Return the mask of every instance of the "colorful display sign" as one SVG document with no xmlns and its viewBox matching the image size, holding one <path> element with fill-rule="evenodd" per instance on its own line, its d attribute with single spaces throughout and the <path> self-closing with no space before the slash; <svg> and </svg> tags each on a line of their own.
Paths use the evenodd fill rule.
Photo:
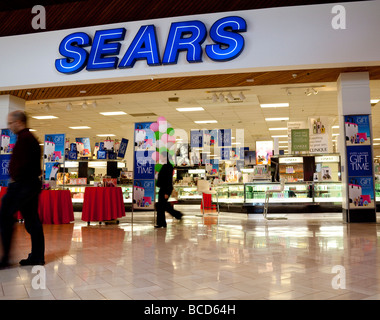
<svg viewBox="0 0 380 320">
<path fill-rule="evenodd" d="M 273 141 L 256 141 L 256 164 L 259 165 L 264 164 L 268 164 L 268 166 L 271 162 L 271 158 L 273 155 Z"/>
<path fill-rule="evenodd" d="M 15 145 L 17 139 L 17 135 L 13 133 L 10 129 L 2 129 L 1 132 L 0 150 L 0 154 L 8 154 L 12 153 L 12 151 Z"/>
<path fill-rule="evenodd" d="M 294 129 L 292 130 L 291 131 L 291 148 L 292 152 L 295 151 L 309 151 L 309 129 Z"/>
</svg>

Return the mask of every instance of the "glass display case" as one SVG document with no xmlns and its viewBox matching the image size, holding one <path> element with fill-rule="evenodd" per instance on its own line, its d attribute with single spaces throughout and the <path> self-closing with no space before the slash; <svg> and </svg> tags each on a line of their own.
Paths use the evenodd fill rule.
<svg viewBox="0 0 380 320">
<path fill-rule="evenodd" d="M 315 182 L 313 183 L 314 187 L 314 202 L 320 203 L 323 202 L 330 202 L 341 203 L 342 201 L 342 183 L 338 182 L 330 182 L 324 181 L 326 182 Z"/>
<path fill-rule="evenodd" d="M 217 190 L 218 194 L 218 199 L 219 203 L 244 203 L 244 184 L 240 183 L 242 184 L 224 184 L 220 185 L 215 188 Z"/>
<path fill-rule="evenodd" d="M 284 191 L 280 193 L 274 193 L 270 201 L 274 203 L 309 203 L 313 202 L 311 187 L 312 182 L 306 182 L 302 183 L 286 183 L 284 187 Z M 281 185 L 275 182 L 276 183 L 245 183 L 245 203 L 251 204 L 256 203 L 265 203 L 265 193 L 267 189 L 280 189 Z"/>
<path fill-rule="evenodd" d="M 197 187 L 195 186 L 185 186 L 175 185 L 174 188 L 178 193 L 178 200 L 188 200 L 201 199 L 201 195 L 197 192 Z"/>
</svg>

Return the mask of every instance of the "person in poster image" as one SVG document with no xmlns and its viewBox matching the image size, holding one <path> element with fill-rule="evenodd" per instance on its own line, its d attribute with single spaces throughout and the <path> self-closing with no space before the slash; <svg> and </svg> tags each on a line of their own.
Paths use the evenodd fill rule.
<svg viewBox="0 0 380 320">
<path fill-rule="evenodd" d="M 173 190 L 173 174 L 174 168 L 170 161 L 169 156 L 167 152 L 162 152 L 164 153 L 160 153 L 160 162 L 163 166 L 159 172 L 157 180 L 157 187 L 159 187 L 158 202 L 156 203 L 157 217 L 157 225 L 155 225 L 155 228 L 166 228 L 167 224 L 166 223 L 165 215 L 165 211 L 169 213 L 178 220 L 182 220 L 181 219 L 183 215 L 180 211 L 174 209 L 174 208 L 168 201 L 169 198 Z"/>
<path fill-rule="evenodd" d="M 38 202 L 42 184 L 40 179 L 41 171 L 41 152 L 38 140 L 32 134 L 27 127 L 27 119 L 26 114 L 22 111 L 14 111 L 8 115 L 8 126 L 17 136 L 17 140 L 11 158 L 9 167 L 10 181 L 8 186 L 7 193 L 3 196 L 0 211 L 0 230 L 2 243 L 3 255 L 0 261 L 0 268 L 5 268 L 10 266 L 10 253 L 13 231 L 13 226 L 15 221 L 14 214 L 20 210 L 25 222 L 25 227 L 31 238 L 31 252 L 27 258 L 20 261 L 20 265 L 42 265 L 45 263 L 44 258 L 45 245 L 43 229 L 38 213 Z"/>
</svg>

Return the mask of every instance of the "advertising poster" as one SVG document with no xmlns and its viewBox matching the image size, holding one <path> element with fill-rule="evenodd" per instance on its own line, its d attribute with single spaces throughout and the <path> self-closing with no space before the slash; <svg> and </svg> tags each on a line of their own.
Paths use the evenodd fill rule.
<svg viewBox="0 0 380 320">
<path fill-rule="evenodd" d="M 152 122 L 147 122 L 143 123 L 135 123 L 134 142 L 134 170 L 133 193 L 133 209 L 154 209 L 155 195 L 155 161 L 153 157 L 156 150 L 156 146 L 154 133 L 151 128 Z M 119 152 L 121 147 L 120 145 Z"/>
<path fill-rule="evenodd" d="M 8 186 L 9 178 L 10 178 L 9 171 L 9 165 L 11 157 L 11 154 L 2 154 L 4 155 L 0 155 L 0 186 Z"/>
<path fill-rule="evenodd" d="M 217 159 L 209 159 L 205 165 L 206 175 L 209 176 L 218 176 L 219 172 L 219 160 Z"/>
<path fill-rule="evenodd" d="M 189 144 L 187 143 L 181 143 L 177 144 L 175 152 L 175 161 L 177 166 L 189 166 L 191 165 L 189 155 Z"/>
<path fill-rule="evenodd" d="M 191 130 L 190 133 L 190 146 L 193 148 L 198 148 L 203 147 L 203 131 L 201 130 Z"/>
<path fill-rule="evenodd" d="M 309 119 L 309 142 L 310 146 L 309 151 L 311 153 L 330 153 L 330 145 L 331 145 L 329 137 L 330 137 L 330 118 L 325 116 L 324 117 L 320 117 L 312 118 L 311 116 Z"/>
<path fill-rule="evenodd" d="M 220 159 L 223 160 L 230 160 L 231 152 L 231 148 L 220 148 Z"/>
<path fill-rule="evenodd" d="M 57 174 L 59 170 L 60 164 L 61 163 L 55 162 L 48 162 L 46 163 L 45 164 L 45 180 L 52 180 L 56 181 L 57 179 Z"/>
<path fill-rule="evenodd" d="M 155 140 L 154 133 L 151 129 L 151 124 L 154 122 L 146 122 L 144 123 L 135 123 L 135 130 L 134 134 L 135 138 L 135 150 L 151 150 L 155 151 Z"/>
<path fill-rule="evenodd" d="M 345 137 L 347 146 L 352 145 L 371 145 L 370 130 L 370 120 L 368 115 L 351 115 L 349 116 L 345 116 Z"/>
<path fill-rule="evenodd" d="M 292 129 L 291 132 L 291 150 L 294 151 L 309 151 L 309 129 Z"/>
<path fill-rule="evenodd" d="M 74 138 L 76 139 L 76 143 L 78 155 L 80 158 L 83 157 L 91 157 L 91 152 L 90 139 L 87 137 L 83 138 Z"/>
<path fill-rule="evenodd" d="M 373 183 L 373 177 L 356 177 L 354 178 L 349 178 L 348 190 L 349 202 L 349 209 L 375 208 L 376 203 L 375 203 Z"/>
<path fill-rule="evenodd" d="M 262 164 L 266 165 L 271 163 L 271 158 L 273 155 L 273 141 L 256 141 L 256 164 L 258 165 L 262 165 Z"/>
<path fill-rule="evenodd" d="M 149 179 L 145 180 L 144 179 L 140 180 L 134 180 L 134 208 L 145 209 L 153 209 L 154 207 L 155 185 L 154 180 Z"/>
<path fill-rule="evenodd" d="M 231 147 L 232 134 L 232 130 L 230 129 L 219 129 L 218 132 L 218 146 L 221 147 Z"/>
<path fill-rule="evenodd" d="M 0 154 L 8 154 L 12 153 L 12 151 L 15 145 L 17 139 L 17 135 L 13 133 L 10 129 L 2 129 L 1 132 L 0 152 Z"/>
<path fill-rule="evenodd" d="M 288 133 L 288 140 L 289 154 L 291 154 L 293 150 L 291 148 L 291 131 L 297 129 L 304 129 L 308 126 L 306 126 L 306 122 L 302 121 L 292 122 L 288 121 L 287 123 Z"/>
<path fill-rule="evenodd" d="M 205 147 L 209 146 L 210 147 L 215 146 L 217 145 L 218 137 L 218 130 L 214 129 L 215 130 L 204 130 L 203 133 L 203 142 Z"/>
<path fill-rule="evenodd" d="M 117 156 L 118 158 L 122 158 L 122 160 L 125 156 L 128 145 L 129 140 L 128 139 L 122 138 L 122 140 L 121 140 Z"/>
<path fill-rule="evenodd" d="M 371 176 L 372 178 L 373 172 L 372 157 L 371 146 L 347 146 L 347 150 L 348 172 L 348 177 L 365 176 Z"/>
<path fill-rule="evenodd" d="M 44 146 L 44 161 L 47 162 L 56 162 L 63 163 L 65 159 L 65 134 L 47 134 L 49 135 L 45 135 Z"/>
<path fill-rule="evenodd" d="M 251 151 L 247 150 L 249 151 L 244 151 L 244 164 L 247 165 L 256 165 L 256 153 L 255 151 Z"/>
</svg>

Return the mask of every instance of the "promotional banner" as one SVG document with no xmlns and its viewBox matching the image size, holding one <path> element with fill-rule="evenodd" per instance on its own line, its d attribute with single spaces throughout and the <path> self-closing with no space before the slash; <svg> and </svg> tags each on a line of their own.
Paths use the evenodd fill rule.
<svg viewBox="0 0 380 320">
<path fill-rule="evenodd" d="M 231 147 L 232 134 L 232 130 L 230 129 L 219 129 L 218 132 L 218 146 L 221 147 Z"/>
<path fill-rule="evenodd" d="M 231 152 L 231 148 L 220 148 L 220 159 L 223 160 L 230 160 Z"/>
<path fill-rule="evenodd" d="M 16 142 L 17 138 L 17 135 L 13 133 L 10 129 L 2 129 L 1 131 L 0 154 L 8 154 L 12 153 L 12 151 Z"/>
<path fill-rule="evenodd" d="M 353 115 L 351 116 L 345 116 L 345 133 L 346 145 L 370 145 L 370 123 L 368 115 Z"/>
<path fill-rule="evenodd" d="M 294 151 L 309 151 L 309 129 L 292 129 L 291 132 L 291 150 Z"/>
<path fill-rule="evenodd" d="M 306 127 L 306 122 L 302 121 L 297 121 L 299 122 L 289 122 L 287 123 L 288 133 L 288 153 L 291 154 L 292 154 L 291 143 L 292 139 L 291 138 L 291 134 L 292 130 L 299 129 L 305 129 Z"/>
<path fill-rule="evenodd" d="M 203 130 L 191 130 L 190 133 L 190 146 L 193 148 L 198 148 L 203 147 Z"/>
<path fill-rule="evenodd" d="M 375 198 L 373 163 L 372 150 L 370 132 L 370 119 L 368 115 L 351 115 L 349 116 L 345 116 L 345 128 L 344 128 L 346 144 L 347 171 L 348 191 L 348 197 L 349 209 L 373 209 L 376 207 Z"/>
<path fill-rule="evenodd" d="M 49 135 L 45 135 L 44 146 L 44 161 L 47 162 L 56 162 L 63 163 L 65 159 L 65 134 L 47 134 Z"/>
<path fill-rule="evenodd" d="M 0 186 L 7 186 L 10 178 L 9 171 L 9 165 L 11 157 L 11 154 L 2 154 L 4 155 L 0 155 Z"/>
<path fill-rule="evenodd" d="M 128 139 L 122 138 L 122 140 L 121 140 L 117 156 L 118 158 L 122 158 L 122 160 L 125 156 L 128 145 L 129 140 Z"/>
<path fill-rule="evenodd" d="M 138 209 L 154 209 L 155 195 L 155 166 L 156 162 L 154 158 L 155 150 L 155 139 L 154 132 L 151 128 L 152 122 L 146 122 L 144 123 L 135 123 L 134 146 L 134 170 L 133 193 L 133 208 Z M 121 145 L 119 151 L 120 153 Z M 123 138 L 121 146 L 123 142 Z"/>
<path fill-rule="evenodd" d="M 91 152 L 90 139 L 87 137 L 83 138 L 76 138 L 75 141 L 76 139 L 77 150 L 79 158 L 84 158 L 91 157 Z"/>
<path fill-rule="evenodd" d="M 219 174 L 219 160 L 217 159 L 209 159 L 205 165 L 206 175 L 209 176 L 218 176 Z"/>
<path fill-rule="evenodd" d="M 314 118 L 316 117 L 309 117 L 309 142 L 310 146 L 309 151 L 311 153 L 331 153 L 332 150 L 330 150 L 332 146 L 330 136 L 330 124 L 331 118 L 324 116 Z"/>
<path fill-rule="evenodd" d="M 268 166 L 271 162 L 271 158 L 273 154 L 273 141 L 256 141 L 256 163 L 257 165 L 264 164 L 268 164 Z"/>
</svg>

